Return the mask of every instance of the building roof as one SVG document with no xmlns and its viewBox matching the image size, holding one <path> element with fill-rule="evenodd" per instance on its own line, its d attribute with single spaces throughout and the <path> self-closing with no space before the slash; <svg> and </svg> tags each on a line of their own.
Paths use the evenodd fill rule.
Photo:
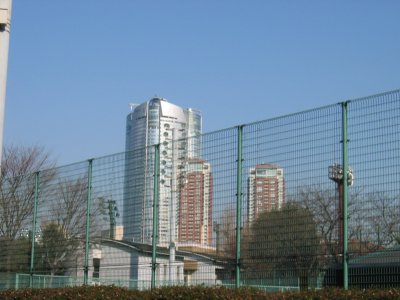
<svg viewBox="0 0 400 300">
<path fill-rule="evenodd" d="M 102 239 L 100 244 L 107 245 L 113 247 L 130 251 L 135 251 L 145 256 L 152 256 L 152 245 L 147 244 L 137 243 L 126 241 L 107 239 Z M 160 257 L 168 257 L 169 255 L 169 249 L 164 247 L 157 247 L 157 256 Z M 178 254 L 177 254 L 175 259 L 183 261 L 183 257 Z"/>
<path fill-rule="evenodd" d="M 349 265 L 353 267 L 376 266 L 391 265 L 395 265 L 400 266 L 400 245 L 394 247 L 385 249 L 381 251 L 374 252 L 369 254 L 352 259 L 349 261 Z"/>
<path fill-rule="evenodd" d="M 132 242 L 126 241 L 122 241 L 107 239 L 102 239 L 101 243 L 108 246 L 115 247 L 121 249 L 125 249 L 131 251 L 133 250 L 146 256 L 152 256 L 152 245 Z M 182 261 L 186 258 L 189 258 L 194 261 L 207 261 L 214 264 L 222 265 L 228 263 L 220 260 L 214 255 L 206 254 L 202 251 L 197 252 L 195 248 L 192 249 L 178 250 L 176 252 L 176 260 Z M 163 247 L 157 246 L 157 257 L 169 257 L 169 250 L 167 247 Z"/>
<path fill-rule="evenodd" d="M 281 167 L 275 164 L 267 163 L 260 163 L 262 164 L 258 164 L 256 165 L 256 169 L 262 169 L 266 168 L 271 169 L 276 169 L 281 168 Z"/>
</svg>

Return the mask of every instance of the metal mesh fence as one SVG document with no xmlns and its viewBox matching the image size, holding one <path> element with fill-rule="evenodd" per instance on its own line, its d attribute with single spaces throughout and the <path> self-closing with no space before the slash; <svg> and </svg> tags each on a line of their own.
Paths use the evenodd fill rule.
<svg viewBox="0 0 400 300">
<path fill-rule="evenodd" d="M 338 203 L 335 199 L 335 187 L 328 175 L 328 167 L 341 162 L 341 106 L 335 105 L 315 110 L 248 125 L 244 129 L 244 160 L 243 185 L 247 187 L 243 196 L 244 213 L 242 255 L 243 261 L 243 278 L 245 283 L 253 285 L 295 287 L 299 286 L 320 287 L 323 279 L 323 270 L 339 257 L 335 247 L 338 240 L 336 211 Z"/>
<path fill-rule="evenodd" d="M 88 192 L 88 171 L 87 163 L 80 163 L 41 172 L 36 174 L 38 183 L 36 192 L 37 196 L 34 205 L 36 208 L 35 220 L 32 225 L 36 234 L 34 241 L 31 246 L 32 250 L 31 255 L 33 259 L 30 268 L 31 272 L 38 275 L 50 275 L 48 282 L 49 286 L 53 285 L 52 280 L 54 276 L 73 276 L 77 277 L 82 276 L 82 268 L 84 263 L 86 232 L 86 223 Z M 55 286 L 59 280 L 54 279 Z"/>
<path fill-rule="evenodd" d="M 165 285 L 222 285 L 233 287 L 248 285 L 272 291 L 333 286 L 355 287 L 398 286 L 400 281 L 399 151 L 400 145 L 400 91 L 341 103 L 304 112 L 183 139 L 180 130 L 167 127 L 159 137 L 159 144 L 71 165 L 28 174 L 24 173 L 1 177 L 0 204 L 0 288 L 47 287 L 87 284 L 107 284 L 142 289 Z"/>
<path fill-rule="evenodd" d="M 399 269 L 400 259 L 400 184 L 400 143 L 399 139 L 400 129 L 400 91 L 396 91 L 371 97 L 360 99 L 349 103 L 349 120 L 348 124 L 349 138 L 349 165 L 353 170 L 355 177 L 354 185 L 349 188 L 349 251 L 350 285 L 364 287 L 371 285 L 386 287 L 398 286 L 400 277 Z"/>
</svg>

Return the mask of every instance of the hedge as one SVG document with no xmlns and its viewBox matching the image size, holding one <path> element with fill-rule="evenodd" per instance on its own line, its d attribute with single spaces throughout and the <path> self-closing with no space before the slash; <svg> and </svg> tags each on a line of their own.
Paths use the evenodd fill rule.
<svg viewBox="0 0 400 300">
<path fill-rule="evenodd" d="M 297 292 L 282 292 L 270 293 L 251 288 L 230 289 L 222 287 L 200 287 L 202 286 L 188 287 L 177 286 L 171 287 L 166 287 L 144 291 L 130 290 L 123 288 L 111 286 L 83 286 L 81 287 L 72 287 L 52 289 L 25 289 L 0 291 L 0 299 L 11 299 L 15 300 L 24 299 L 42 300 L 97 299 L 122 300 L 127 299 L 139 299 L 143 300 L 158 299 L 177 299 L 181 300 L 208 299 L 265 299 L 269 300 L 326 299 L 396 299 L 400 299 L 400 289 L 379 289 L 357 290 L 329 289 L 316 290 Z"/>
</svg>

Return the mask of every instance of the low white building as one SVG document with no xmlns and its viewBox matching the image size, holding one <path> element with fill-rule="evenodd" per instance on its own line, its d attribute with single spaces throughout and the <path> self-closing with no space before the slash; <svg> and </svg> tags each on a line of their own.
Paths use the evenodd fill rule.
<svg viewBox="0 0 400 300">
<path fill-rule="evenodd" d="M 106 284 L 120 286 L 137 289 L 147 289 L 151 287 L 152 263 L 152 245 L 105 239 L 101 241 L 101 244 L 92 245 L 89 257 L 89 282 L 92 284 Z M 223 269 L 223 263 L 208 255 L 186 251 L 176 251 L 175 260 L 172 264 L 169 259 L 169 248 L 157 247 L 156 272 L 156 286 L 169 285 L 213 285 L 218 284 L 217 271 Z M 75 275 L 78 277 L 83 277 L 83 270 L 79 268 Z M 78 263 L 77 265 L 83 265 L 83 258 Z"/>
</svg>

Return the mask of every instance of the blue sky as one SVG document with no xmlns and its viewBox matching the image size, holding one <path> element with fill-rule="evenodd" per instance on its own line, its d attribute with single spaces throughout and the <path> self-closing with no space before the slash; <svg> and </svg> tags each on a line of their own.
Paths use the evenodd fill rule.
<svg viewBox="0 0 400 300">
<path fill-rule="evenodd" d="M 43 145 L 61 165 L 124 151 L 125 121 L 130 102 L 142 103 L 157 94 L 182 107 L 192 107 L 202 111 L 204 133 L 236 125 L 278 116 L 385 91 L 400 88 L 400 24 L 399 19 L 400 1 L 285 1 L 171 0 L 165 1 L 107 0 L 13 0 L 13 15 L 9 61 L 4 140 L 5 145 Z"/>
</svg>

